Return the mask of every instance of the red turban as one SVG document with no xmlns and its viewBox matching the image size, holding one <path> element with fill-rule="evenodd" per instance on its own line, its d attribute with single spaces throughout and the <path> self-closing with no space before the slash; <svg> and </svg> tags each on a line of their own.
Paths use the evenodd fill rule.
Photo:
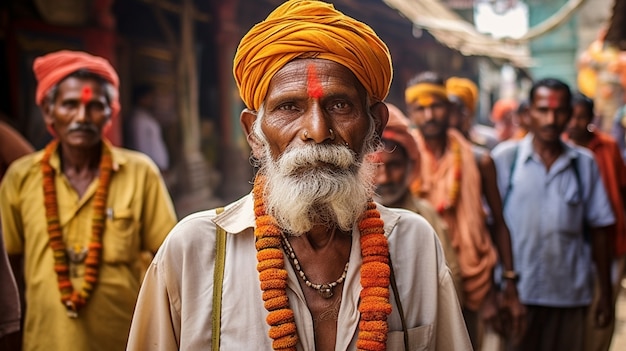
<svg viewBox="0 0 626 351">
<path fill-rule="evenodd" d="M 494 105 L 492 109 L 491 118 L 492 122 L 498 122 L 502 120 L 506 116 L 516 111 L 518 107 L 518 102 L 513 99 L 499 99 Z"/>
<path fill-rule="evenodd" d="M 418 148 L 418 144 L 410 130 L 408 119 L 397 107 L 387 102 L 386 104 L 389 110 L 389 117 L 388 122 L 382 134 L 382 139 L 390 140 L 398 144 L 404 148 L 408 157 L 413 163 L 413 167 L 409 180 L 412 181 L 418 177 L 419 173 L 419 158 L 420 154 Z"/>
<path fill-rule="evenodd" d="M 392 77 L 392 64 L 390 54 L 386 45 L 369 26 L 339 12 L 330 4 L 319 1 L 306 1 L 292 0 L 284 3 L 277 8 L 262 22 L 254 26 L 242 39 L 235 55 L 233 71 L 240 95 L 247 108 L 254 110 L 258 110 L 266 96 L 270 81 L 276 72 L 289 62 L 297 58 L 315 58 L 329 60 L 340 64 L 351 70 L 372 98 L 377 101 L 382 101 L 388 94 Z"/>
<path fill-rule="evenodd" d="M 49 90 L 69 75 L 81 69 L 91 72 L 100 76 L 112 84 L 116 91 L 111 101 L 112 117 L 116 117 L 120 110 L 119 96 L 118 92 L 119 86 L 119 79 L 115 70 L 107 60 L 101 57 L 91 55 L 84 52 L 62 50 L 39 57 L 34 61 L 33 70 L 38 83 L 36 93 L 36 103 L 40 106 Z"/>
</svg>

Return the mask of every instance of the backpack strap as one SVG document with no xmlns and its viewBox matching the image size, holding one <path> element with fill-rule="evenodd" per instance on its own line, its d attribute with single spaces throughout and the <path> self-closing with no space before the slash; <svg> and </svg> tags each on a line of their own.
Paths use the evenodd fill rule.
<svg viewBox="0 0 626 351">
<path fill-rule="evenodd" d="M 514 149 L 514 153 L 512 162 L 510 166 L 508 181 L 507 187 L 504 194 L 502 204 L 502 209 L 504 209 L 513 186 L 512 183 L 514 172 L 516 166 L 518 155 L 519 149 L 519 145 L 515 145 Z"/>
<path fill-rule="evenodd" d="M 216 255 L 214 267 L 213 305 L 212 312 L 212 350 L 215 351 L 219 350 L 220 344 L 221 311 L 222 303 L 222 294 L 224 275 L 227 233 L 224 229 L 217 225 L 216 230 Z M 221 207 L 221 208 L 216 209 L 216 214 L 221 214 L 225 208 Z"/>
</svg>

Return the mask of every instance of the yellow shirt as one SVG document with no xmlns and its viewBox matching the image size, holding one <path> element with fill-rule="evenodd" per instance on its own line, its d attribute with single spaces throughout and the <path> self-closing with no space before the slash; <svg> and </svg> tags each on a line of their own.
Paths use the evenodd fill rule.
<svg viewBox="0 0 626 351">
<path fill-rule="evenodd" d="M 171 200 L 157 168 L 147 156 L 128 150 L 112 147 L 113 165 L 114 169 L 108 193 L 106 210 L 107 216 L 103 238 L 103 254 L 98 282 L 86 306 L 80 311 L 77 319 L 69 319 L 60 299 L 56 275 L 53 269 L 53 254 L 49 247 L 43 195 L 41 162 L 43 151 L 28 155 L 14 162 L 7 172 L 0 187 L 0 212 L 6 249 L 9 255 L 23 255 L 27 305 L 24 330 L 24 350 L 124 350 L 141 278 L 141 251 L 155 252 L 177 220 Z M 91 235 L 92 211 L 94 195 L 97 187 L 97 177 L 89 186 L 81 199 L 60 170 L 60 159 L 56 151 L 49 161 L 56 172 L 56 185 L 60 222 L 66 247 L 86 247 Z M 84 263 L 70 265 L 73 287 L 80 290 L 84 273 Z"/>
</svg>

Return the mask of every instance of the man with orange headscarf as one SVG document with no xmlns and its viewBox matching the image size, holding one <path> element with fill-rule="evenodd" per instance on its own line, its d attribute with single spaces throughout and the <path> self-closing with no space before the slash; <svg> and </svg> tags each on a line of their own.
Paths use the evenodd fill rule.
<svg viewBox="0 0 626 351">
<path fill-rule="evenodd" d="M 155 252 L 176 219 L 171 201 L 155 164 L 145 155 L 115 147 L 102 137 L 103 130 L 120 109 L 118 98 L 118 75 L 107 60 L 83 52 L 59 51 L 36 58 L 33 68 L 37 82 L 36 101 L 40 108 L 47 127 L 55 137 L 43 150 L 20 158 L 10 166 L 0 187 L 2 227 L 7 253 L 24 270 L 16 273 L 16 279 L 24 279 L 26 310 L 23 335 L 23 350 L 124 350 L 132 314 L 142 275 L 140 268 L 143 251 Z"/>
<path fill-rule="evenodd" d="M 225 207 L 223 211 L 210 210 L 187 217 L 170 233 L 145 276 L 131 329 L 128 350 L 143 350 L 149 344 L 151 350 L 205 350 L 211 348 L 225 350 L 395 350 L 406 349 L 469 350 L 470 346 L 452 281 L 436 232 L 423 218 L 409 211 L 387 208 L 372 201 L 374 164 L 367 155 L 378 148 L 380 136 L 389 116 L 384 102 L 393 75 L 389 50 L 370 27 L 335 10 L 332 5 L 318 1 L 287 0 L 244 36 L 235 55 L 234 73 L 245 108 L 240 118 L 258 169 L 252 193 Z"/>
<path fill-rule="evenodd" d="M 412 185 L 412 191 L 430 202 L 445 220 L 449 228 L 452 245 L 456 251 L 462 275 L 464 294 L 464 312 L 469 331 L 475 348 L 479 346 L 478 321 L 478 311 L 487 300 L 482 316 L 499 331 L 505 331 L 498 321 L 498 315 L 494 310 L 494 299 L 487 299 L 488 294 L 493 291 L 492 273 L 498 258 L 496 247 L 500 255 L 500 259 L 507 275 L 514 275 L 510 243 L 509 233 L 500 227 L 493 239 L 497 243 L 495 248 L 486 226 L 482 202 L 482 181 L 472 146 L 457 130 L 449 127 L 450 111 L 451 107 L 444 81 L 433 72 L 424 72 L 411 80 L 405 92 L 405 97 L 409 117 L 416 126 L 415 136 L 421 153 L 420 178 Z M 503 293 L 505 310 L 511 315 L 513 324 L 506 329 L 510 333 L 519 334 L 523 327 L 523 309 L 518 300 L 514 281 L 505 278 Z M 505 224 L 500 215 L 498 223 Z"/>
<path fill-rule="evenodd" d="M 462 304 L 463 298 L 462 281 L 456 253 L 452 247 L 450 241 L 447 226 L 431 204 L 427 201 L 414 195 L 410 189 L 411 183 L 419 177 L 419 162 L 420 156 L 416 141 L 410 130 L 407 117 L 394 105 L 386 103 L 389 110 L 389 119 L 381 138 L 384 148 L 371 155 L 378 164 L 374 180 L 376 188 L 375 200 L 386 206 L 407 209 L 423 216 L 433 227 L 441 242 L 447 262 L 453 277 L 459 300 Z"/>
</svg>

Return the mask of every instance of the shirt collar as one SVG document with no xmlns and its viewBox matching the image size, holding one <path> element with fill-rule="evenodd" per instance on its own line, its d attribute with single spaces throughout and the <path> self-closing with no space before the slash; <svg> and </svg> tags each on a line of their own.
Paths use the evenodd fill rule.
<svg viewBox="0 0 626 351">
<path fill-rule="evenodd" d="M 121 152 L 119 148 L 112 146 L 108 141 L 104 141 L 109 147 L 111 151 L 113 164 L 113 170 L 114 172 L 119 170 L 119 168 L 128 162 L 126 155 Z M 60 159 L 57 146 L 50 159 L 50 165 L 58 174 L 61 170 Z M 36 155 L 33 159 L 33 164 L 36 165 L 40 164 L 43 158 L 44 152 L 42 151 Z"/>
<path fill-rule="evenodd" d="M 534 134 L 529 133 L 519 142 L 519 149 L 518 154 L 520 159 L 524 162 L 533 157 L 534 153 L 535 155 L 534 148 L 532 142 L 534 138 Z M 561 140 L 560 142 L 563 148 L 563 152 L 560 157 L 565 157 L 569 160 L 576 159 L 578 156 L 574 146 L 564 142 Z"/>
<path fill-rule="evenodd" d="M 214 223 L 222 228 L 227 232 L 231 234 L 235 234 L 240 233 L 250 228 L 255 228 L 255 222 L 253 198 L 252 194 L 250 193 L 237 201 L 227 206 L 222 213 L 216 216 L 213 220 Z M 385 235 L 388 237 L 400 218 L 398 214 L 379 204 L 376 205 L 384 222 Z"/>
</svg>

